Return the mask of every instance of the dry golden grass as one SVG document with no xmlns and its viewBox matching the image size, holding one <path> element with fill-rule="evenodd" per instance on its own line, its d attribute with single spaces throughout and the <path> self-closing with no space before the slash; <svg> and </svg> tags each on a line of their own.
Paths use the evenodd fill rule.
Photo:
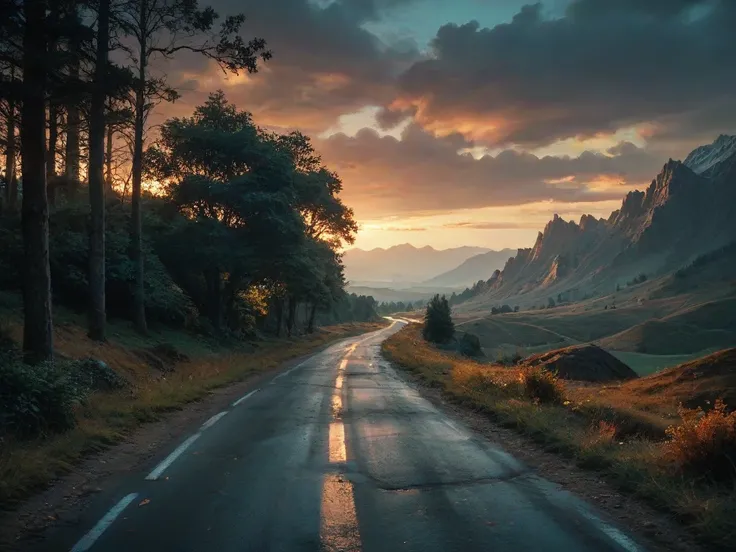
<svg viewBox="0 0 736 552">
<path fill-rule="evenodd" d="M 679 469 L 670 452 L 679 439 L 689 441 L 693 432 L 715 447 L 725 433 L 721 430 L 736 419 L 709 421 L 708 428 L 690 427 L 677 416 L 679 391 L 655 393 L 635 393 L 628 385 L 647 386 L 642 380 L 611 386 L 563 382 L 566 400 L 559 404 L 531 400 L 525 385 L 520 379 L 519 369 L 479 363 L 439 351 L 422 340 L 418 326 L 409 326 L 384 342 L 385 355 L 401 367 L 410 371 L 432 386 L 439 387 L 452 399 L 477 411 L 485 413 L 498 423 L 515 429 L 547 448 L 573 458 L 579 466 L 600 471 L 621 488 L 641 496 L 660 508 L 672 512 L 712 546 L 730 548 L 736 533 L 736 493 L 733 480 L 716 482 L 709 477 L 707 470 L 696 473 Z M 666 429 L 675 426 L 670 432 L 676 439 L 668 441 Z"/>
<path fill-rule="evenodd" d="M 699 473 L 708 472 L 714 479 L 732 481 L 736 474 L 736 412 L 728 412 L 724 403 L 717 399 L 714 408 L 706 412 L 699 408 L 695 410 L 681 409 L 681 415 L 683 422 L 680 426 L 669 428 L 667 432 L 671 440 L 665 444 L 665 454 L 682 472 Z"/>
<path fill-rule="evenodd" d="M 4 443 L 0 452 L 0 505 L 7 506 L 25 497 L 67 471 L 87 454 L 98 451 L 121 440 L 140 424 L 158 419 L 162 414 L 204 397 L 213 389 L 277 367 L 285 361 L 308 354 L 331 342 L 384 327 L 385 322 L 345 324 L 320 329 L 313 334 L 293 339 L 277 339 L 261 342 L 255 351 L 249 352 L 208 346 L 185 334 L 175 332 L 143 338 L 118 327 L 118 335 L 103 345 L 89 340 L 81 328 L 72 323 L 62 324 L 55 328 L 55 345 L 58 353 L 71 358 L 92 357 L 102 360 L 117 371 L 125 375 L 133 385 L 133 389 L 115 393 L 93 394 L 77 411 L 78 426 L 71 431 L 45 439 Z M 176 341 L 177 347 L 188 348 L 191 360 L 177 364 L 171 372 L 163 375 L 150 368 L 134 351 L 161 343 L 162 336 Z M 10 333 L 17 334 L 17 326 Z"/>
</svg>

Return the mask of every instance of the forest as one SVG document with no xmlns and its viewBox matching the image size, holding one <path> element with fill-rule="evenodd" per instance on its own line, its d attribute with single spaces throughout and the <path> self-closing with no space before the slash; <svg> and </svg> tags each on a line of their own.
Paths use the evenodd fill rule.
<svg viewBox="0 0 736 552">
<path fill-rule="evenodd" d="M 222 91 L 215 91 L 188 117 L 172 118 L 154 128 L 150 116 L 161 103 L 177 101 L 181 92 L 169 85 L 162 67 L 178 55 L 201 55 L 227 74 L 255 73 L 272 57 L 263 38 L 243 39 L 244 14 L 222 16 L 192 0 L 8 0 L 0 8 L 0 151 L 3 155 L 0 223 L 0 288 L 23 293 L 23 358 L 30 365 L 54 359 L 52 304 L 88 312 L 88 335 L 92 340 L 105 341 L 108 316 L 129 320 L 143 335 L 157 324 L 182 328 L 209 335 L 248 336 L 260 331 L 279 335 L 313 331 L 319 324 L 375 318 L 377 305 L 372 298 L 346 294 L 340 250 L 353 242 L 358 228 L 351 209 L 340 200 L 342 183 L 338 175 L 326 167 L 307 136 L 297 131 L 280 135 L 257 125 L 250 113 L 228 102 Z"/>
</svg>

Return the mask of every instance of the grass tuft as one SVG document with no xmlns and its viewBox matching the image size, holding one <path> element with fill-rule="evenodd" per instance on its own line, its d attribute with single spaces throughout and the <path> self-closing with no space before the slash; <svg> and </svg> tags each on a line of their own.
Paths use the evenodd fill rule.
<svg viewBox="0 0 736 552">
<path fill-rule="evenodd" d="M 565 401 L 565 390 L 564 385 L 555 373 L 549 371 L 537 366 L 524 368 L 519 371 L 519 381 L 523 386 L 527 394 L 531 399 L 540 403 L 561 404 Z"/>
</svg>

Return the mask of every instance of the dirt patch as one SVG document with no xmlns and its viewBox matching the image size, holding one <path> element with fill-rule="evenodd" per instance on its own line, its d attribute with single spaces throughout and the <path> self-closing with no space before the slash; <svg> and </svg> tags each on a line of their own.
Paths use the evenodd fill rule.
<svg viewBox="0 0 736 552">
<path fill-rule="evenodd" d="M 538 367 L 554 372 L 563 379 L 597 382 L 609 382 L 636 379 L 637 375 L 631 368 L 606 351 L 595 345 L 579 345 L 556 350 L 531 356 L 523 361 L 523 366 Z"/>
<path fill-rule="evenodd" d="M 496 425 L 484 414 L 449 399 L 442 390 L 423 382 L 419 377 L 402 370 L 396 370 L 401 377 L 410 381 L 425 397 L 442 410 L 462 422 L 469 428 L 483 437 L 498 444 L 504 449 L 544 478 L 560 485 L 566 490 L 582 498 L 604 512 L 621 526 L 629 529 L 649 551 L 699 552 L 703 550 L 674 518 L 652 508 L 629 495 L 623 494 L 609 484 L 598 474 L 578 468 L 570 460 L 545 450 L 513 430 Z"/>
</svg>

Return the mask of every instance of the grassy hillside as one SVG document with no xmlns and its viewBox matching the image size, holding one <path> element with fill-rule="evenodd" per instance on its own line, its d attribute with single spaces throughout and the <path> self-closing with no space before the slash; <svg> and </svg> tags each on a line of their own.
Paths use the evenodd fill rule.
<svg viewBox="0 0 736 552">
<path fill-rule="evenodd" d="M 522 433 L 547 448 L 569 457 L 582 467 L 599 471 L 621 488 L 649 500 L 654 505 L 678 516 L 682 522 L 716 549 L 731 549 L 736 525 L 736 496 L 733 491 L 736 473 L 724 455 L 736 449 L 736 416 L 717 410 L 698 416 L 687 414 L 682 419 L 677 411 L 680 401 L 694 397 L 693 406 L 701 404 L 710 410 L 716 397 L 722 397 L 730 404 L 736 404 L 736 358 L 732 350 L 653 376 L 618 384 L 595 385 L 557 380 L 553 375 L 477 362 L 446 353 L 428 345 L 422 338 L 419 325 L 411 325 L 386 341 L 383 350 L 387 357 L 428 384 L 442 389 L 449 398 Z"/>
<path fill-rule="evenodd" d="M 458 329 L 478 335 L 486 355 L 491 360 L 518 355 L 525 356 L 575 344 L 593 342 L 604 348 L 625 362 L 641 375 L 648 375 L 654 371 L 702 356 L 717 349 L 736 345 L 736 298 L 716 293 L 706 294 L 700 293 L 682 294 L 654 299 L 645 299 L 629 293 L 558 306 L 550 309 L 529 310 L 516 313 L 491 315 L 486 312 L 462 314 L 458 316 Z M 655 283 L 653 289 L 659 289 Z"/>
<path fill-rule="evenodd" d="M 265 338 L 249 342 L 220 342 L 180 331 L 165 329 L 151 332 L 145 337 L 135 332 L 127 322 L 110 321 L 109 340 L 102 345 L 86 337 L 84 316 L 62 308 L 56 308 L 54 334 L 58 363 L 62 371 L 68 359 L 93 358 L 101 361 L 129 383 L 125 388 L 111 392 L 95 391 L 74 406 L 75 428 L 62 432 L 44 431 L 38 437 L 21 439 L 12 435 L 0 435 L 0 504 L 6 507 L 44 486 L 86 455 L 121 440 L 138 425 L 155 420 L 167 412 L 203 398 L 213 389 L 274 368 L 286 361 L 312 352 L 333 341 L 383 327 L 385 322 L 345 324 L 318 329 L 314 334 L 286 339 Z M 19 296 L 11 294 L 0 294 L 0 345 L 6 350 L 18 345 L 22 332 Z"/>
</svg>

